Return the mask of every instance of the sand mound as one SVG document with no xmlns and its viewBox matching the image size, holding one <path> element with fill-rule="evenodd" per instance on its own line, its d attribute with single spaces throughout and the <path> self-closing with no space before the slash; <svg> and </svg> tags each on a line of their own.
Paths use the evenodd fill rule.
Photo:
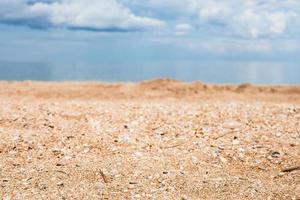
<svg viewBox="0 0 300 200">
<path fill-rule="evenodd" d="M 89 82 L 78 83 L 68 82 L 55 83 L 49 82 L 0 82 L 0 95 L 7 95 L 27 97 L 44 98 L 75 99 L 113 99 L 144 98 L 148 99 L 165 98 L 204 99 L 210 98 L 213 99 L 246 99 L 250 100 L 259 98 L 258 99 L 266 101 L 281 101 L 300 102 L 300 86 L 262 86 L 247 84 L 235 85 L 225 84 L 221 85 L 213 84 L 207 84 L 200 82 L 187 83 L 169 79 L 157 79 L 159 80 L 146 81 L 139 83 L 111 83 Z"/>
</svg>

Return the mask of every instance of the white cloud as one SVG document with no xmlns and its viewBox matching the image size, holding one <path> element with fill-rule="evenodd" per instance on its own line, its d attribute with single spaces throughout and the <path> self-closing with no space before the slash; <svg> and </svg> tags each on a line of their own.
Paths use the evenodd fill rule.
<svg viewBox="0 0 300 200">
<path fill-rule="evenodd" d="M 210 36 L 214 34 L 234 37 L 253 38 L 277 37 L 284 36 L 291 34 L 295 37 L 299 37 L 300 29 L 300 0 L 211 0 L 207 1 L 199 0 L 95 0 L 31 0 L 31 5 L 25 2 L 29 0 L 0 0 L 0 21 L 15 23 L 13 22 L 23 21 L 28 25 L 39 25 L 48 24 L 54 26 L 100 29 L 114 29 L 129 30 L 133 29 L 156 30 L 163 27 L 166 34 L 172 32 L 176 35 L 186 35 L 192 32 Z"/>
<path fill-rule="evenodd" d="M 207 1 L 199 2 L 197 6 L 198 8 L 198 14 L 200 19 L 208 20 L 211 19 L 221 19 L 224 17 L 228 17 L 233 12 L 230 4 L 226 3 L 226 1 L 223 2 L 211 0 L 212 1 Z"/>
<path fill-rule="evenodd" d="M 181 24 L 177 24 L 175 27 L 175 34 L 178 35 L 185 35 L 189 33 L 189 32 L 193 30 L 193 28 L 190 24 L 184 23 L 179 23 Z"/>
<path fill-rule="evenodd" d="M 138 16 L 133 13 L 127 8 L 115 0 L 63 0 L 50 3 L 42 2 L 37 2 L 29 4 L 21 0 L 0 0 L 0 7 L 5 8 L 0 11 L 0 20 L 5 21 L 22 21 L 31 20 L 32 23 L 36 20 L 40 23 L 48 23 L 54 26 L 60 26 L 99 29 L 146 29 L 159 28 L 164 26 L 164 22 L 160 20 L 147 17 Z"/>
<path fill-rule="evenodd" d="M 254 8 L 249 8 L 239 15 L 235 16 L 233 16 L 232 21 L 233 22 L 232 26 L 236 32 L 241 33 L 239 34 L 247 35 L 253 38 L 256 38 L 260 36 L 266 36 L 279 35 L 285 32 L 286 28 L 288 24 L 291 19 L 290 18 L 289 13 L 286 13 L 278 11 L 271 11 L 273 12 L 263 11 L 257 12 Z"/>
<path fill-rule="evenodd" d="M 200 21 L 208 23 L 214 21 L 224 24 L 227 28 L 230 28 L 233 34 L 237 34 L 241 36 L 255 38 L 259 37 L 274 36 L 284 34 L 291 21 L 295 20 L 300 21 L 296 18 L 300 16 L 299 10 L 295 10 L 295 2 L 293 1 L 281 0 L 283 1 L 270 0 L 266 1 L 254 0 L 247 0 L 243 1 L 233 0 L 222 1 L 216 0 L 212 0 L 205 3 L 203 2 L 198 4 L 199 16 Z M 300 1 L 297 5 L 300 6 Z"/>
<path fill-rule="evenodd" d="M 166 13 L 172 14 L 172 19 L 176 17 L 179 22 L 182 19 L 188 19 L 187 23 L 201 28 L 201 30 L 218 30 L 215 26 L 223 25 L 223 33 L 230 33 L 234 36 L 249 37 L 249 38 L 268 37 L 279 36 L 285 34 L 287 30 L 296 29 L 300 29 L 300 16 L 300 0 L 211 0 L 207 1 L 197 0 L 147 0 L 122 0 L 128 2 L 134 2 L 135 4 L 139 4 L 142 9 L 150 9 L 159 12 L 162 16 Z M 211 34 L 208 31 L 207 34 Z"/>
</svg>

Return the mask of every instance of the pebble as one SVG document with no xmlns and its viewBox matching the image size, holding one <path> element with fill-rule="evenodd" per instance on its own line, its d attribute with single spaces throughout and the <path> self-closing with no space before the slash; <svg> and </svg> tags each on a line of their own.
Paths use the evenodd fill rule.
<svg viewBox="0 0 300 200">
<path fill-rule="evenodd" d="M 202 128 L 200 128 L 195 131 L 195 135 L 197 138 L 201 138 L 204 134 L 204 132 Z"/>
<path fill-rule="evenodd" d="M 282 133 L 278 132 L 277 134 L 276 132 L 276 137 L 281 137 L 282 135 Z"/>
<path fill-rule="evenodd" d="M 15 134 L 14 136 L 13 134 L 12 141 L 16 142 L 20 142 L 21 141 L 21 137 L 20 134 Z"/>
<path fill-rule="evenodd" d="M 199 159 L 197 157 L 193 156 L 191 157 L 192 159 L 192 163 L 196 165 L 199 164 Z"/>
<path fill-rule="evenodd" d="M 285 175 L 285 173 L 284 172 L 280 172 L 278 175 L 278 177 L 281 177 Z"/>
<path fill-rule="evenodd" d="M 84 148 L 83 153 L 88 153 L 90 150 L 90 148 L 86 147 L 88 148 Z"/>
<path fill-rule="evenodd" d="M 185 195 L 184 194 L 181 198 L 181 200 L 189 200 L 189 198 Z"/>
<path fill-rule="evenodd" d="M 228 160 L 222 156 L 218 157 L 220 158 L 221 162 L 226 163 L 228 162 Z"/>
<path fill-rule="evenodd" d="M 64 183 L 63 182 L 59 182 L 58 181 L 57 186 L 62 187 L 64 186 Z"/>
<path fill-rule="evenodd" d="M 233 145 L 237 145 L 241 143 L 240 142 L 238 139 L 234 139 L 232 142 Z"/>
<path fill-rule="evenodd" d="M 229 129 L 236 129 L 241 127 L 241 123 L 238 122 L 234 120 L 228 120 L 223 123 L 223 127 Z"/>
<path fill-rule="evenodd" d="M 132 139 L 129 134 L 125 134 L 121 135 L 118 139 L 121 143 L 122 142 L 128 143 L 131 142 Z"/>
<path fill-rule="evenodd" d="M 13 151 L 9 151 L 8 154 L 13 156 L 17 154 L 18 152 L 19 151 L 11 150 Z"/>
<path fill-rule="evenodd" d="M 276 151 L 272 151 L 271 153 L 271 157 L 274 158 L 279 158 L 281 154 L 279 153 L 281 152 Z"/>
<path fill-rule="evenodd" d="M 66 157 L 65 155 L 63 159 L 68 160 L 72 159 L 74 157 L 70 155 L 67 155 Z"/>
</svg>

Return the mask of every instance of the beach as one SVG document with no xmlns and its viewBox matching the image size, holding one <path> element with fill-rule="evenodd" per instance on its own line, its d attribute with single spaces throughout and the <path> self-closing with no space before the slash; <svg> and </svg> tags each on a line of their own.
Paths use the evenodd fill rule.
<svg viewBox="0 0 300 200">
<path fill-rule="evenodd" d="M 300 199 L 300 85 L 261 86 L 246 84 L 237 85 L 233 84 L 216 85 L 199 82 L 188 83 L 167 79 L 160 79 L 135 83 L 65 82 L 10 82 L 4 81 L 0 82 L 0 199 L 179 199 L 183 200 L 206 199 Z"/>
</svg>

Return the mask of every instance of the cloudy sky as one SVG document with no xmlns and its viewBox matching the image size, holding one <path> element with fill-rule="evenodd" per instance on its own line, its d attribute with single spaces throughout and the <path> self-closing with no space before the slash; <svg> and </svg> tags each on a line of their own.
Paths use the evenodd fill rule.
<svg viewBox="0 0 300 200">
<path fill-rule="evenodd" d="M 199 59 L 240 60 L 299 61 L 300 45 L 300 0 L 211 0 L 207 1 L 201 0 L 0 0 L 0 61 L 31 61 L 48 61 L 59 60 L 69 62 L 108 61 L 119 60 L 123 61 L 142 60 L 162 60 L 167 59 L 190 60 Z"/>
</svg>

